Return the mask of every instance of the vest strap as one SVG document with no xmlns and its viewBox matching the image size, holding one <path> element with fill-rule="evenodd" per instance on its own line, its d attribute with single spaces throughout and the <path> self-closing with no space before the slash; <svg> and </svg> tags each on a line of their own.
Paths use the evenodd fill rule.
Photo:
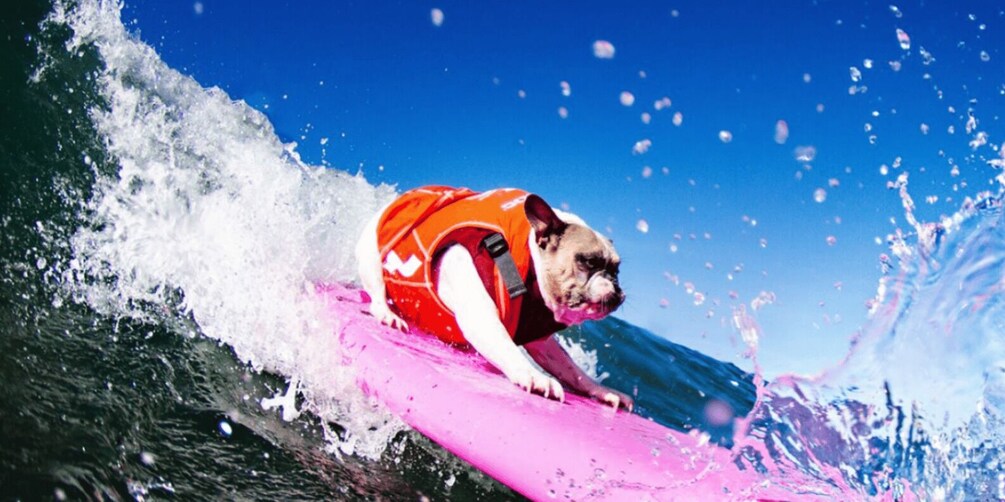
<svg viewBox="0 0 1005 502">
<path fill-rule="evenodd" d="M 512 299 L 524 294 L 528 291 L 518 271 L 505 239 L 500 233 L 493 233 L 484 238 L 482 242 L 489 254 L 493 259 L 507 288 L 509 296 Z"/>
</svg>

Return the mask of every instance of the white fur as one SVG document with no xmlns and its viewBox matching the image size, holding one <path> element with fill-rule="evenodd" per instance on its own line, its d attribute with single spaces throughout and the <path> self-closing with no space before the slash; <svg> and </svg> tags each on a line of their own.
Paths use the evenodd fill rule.
<svg viewBox="0 0 1005 502">
<path fill-rule="evenodd" d="M 511 381 L 525 390 L 562 401 L 564 397 L 564 390 L 557 380 L 537 369 L 512 340 L 498 316 L 496 307 L 480 278 L 471 256 L 463 246 L 455 245 L 448 248 L 440 259 L 437 295 L 454 314 L 467 342 Z M 621 393 L 597 384 L 579 368 L 552 337 L 527 344 L 527 352 L 541 367 L 555 375 L 572 388 L 615 407 L 632 408 L 632 399 Z M 408 325 L 388 308 L 377 237 L 377 226 L 384 207 L 365 226 L 356 247 L 360 282 L 371 298 L 370 313 L 382 323 L 406 331 Z M 557 321 L 567 324 L 579 323 L 586 319 L 597 319 L 604 316 L 596 312 L 577 312 L 558 305 L 542 290 L 548 308 L 555 312 Z M 531 244 L 530 249 L 536 272 L 540 278 L 544 272 L 537 247 Z M 584 224 L 581 219 L 569 213 L 555 211 L 564 221 Z M 536 242 L 532 230 L 529 243 Z"/>
</svg>

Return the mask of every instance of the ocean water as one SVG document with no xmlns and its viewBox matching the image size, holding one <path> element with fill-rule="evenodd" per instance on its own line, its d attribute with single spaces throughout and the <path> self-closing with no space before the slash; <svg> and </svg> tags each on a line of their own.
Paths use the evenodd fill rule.
<svg viewBox="0 0 1005 502">
<path fill-rule="evenodd" d="M 308 293 L 315 283 L 352 280 L 352 245 L 366 217 L 395 195 L 394 189 L 343 171 L 304 163 L 293 145 L 282 142 L 263 113 L 166 65 L 154 50 L 127 31 L 116 2 L 85 0 L 74 2 L 20 2 L 3 15 L 2 98 L 0 245 L 0 400 L 0 495 L 6 499 L 419 499 L 517 499 L 521 497 L 412 431 L 356 388 L 351 368 L 337 364 L 339 347 L 317 314 L 320 307 Z M 797 471 L 824 481 L 845 499 L 995 500 L 1004 498 L 1005 319 L 1000 296 L 1005 285 L 1000 176 L 965 200 L 956 213 L 934 222 L 916 221 L 906 174 L 896 181 L 908 225 L 893 238 L 868 321 L 842 364 L 815 378 L 788 376 L 765 382 L 758 372 L 748 373 L 613 318 L 566 332 L 563 337 L 579 361 L 607 383 L 638 395 L 638 413 L 676 429 L 699 431 L 736 454 L 736 464 L 721 469 L 755 468 L 771 483 Z M 753 313 L 738 307 L 731 316 L 755 363 L 761 330 Z M 794 491 L 793 500 L 813 495 Z"/>
</svg>

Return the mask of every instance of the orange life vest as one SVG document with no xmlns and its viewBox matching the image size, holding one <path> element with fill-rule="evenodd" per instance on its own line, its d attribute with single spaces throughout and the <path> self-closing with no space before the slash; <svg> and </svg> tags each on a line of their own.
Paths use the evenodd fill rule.
<svg viewBox="0 0 1005 502">
<path fill-rule="evenodd" d="M 531 228 L 524 211 L 524 203 L 529 193 L 515 189 L 498 189 L 480 193 L 468 189 L 439 186 L 426 186 L 404 193 L 385 210 L 378 225 L 378 244 L 383 266 L 383 274 L 389 306 L 411 325 L 435 335 L 448 343 L 467 344 L 453 314 L 437 296 L 438 258 L 450 245 L 462 245 L 469 251 L 484 285 L 495 303 L 501 321 L 516 343 L 521 344 L 550 335 L 566 326 L 556 322 L 541 297 L 533 268 L 528 241 Z M 527 292 L 511 298 L 504 279 L 484 244 L 485 238 L 496 232 L 504 237 L 520 278 L 524 281 Z"/>
</svg>

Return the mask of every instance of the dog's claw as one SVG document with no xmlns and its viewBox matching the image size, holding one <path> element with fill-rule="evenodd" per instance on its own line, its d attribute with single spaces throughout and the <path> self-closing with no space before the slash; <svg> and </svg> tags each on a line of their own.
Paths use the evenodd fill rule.
<svg viewBox="0 0 1005 502">
<path fill-rule="evenodd" d="M 611 406 L 615 410 L 623 408 L 632 413 L 634 406 L 634 402 L 632 398 L 625 394 L 610 388 L 605 387 L 601 385 L 597 385 L 594 389 L 590 390 L 589 395 L 594 399 Z"/>
<path fill-rule="evenodd" d="M 533 368 L 527 368 L 507 374 L 510 381 L 526 392 L 540 395 L 546 398 L 564 402 L 564 390 L 558 381 Z"/>
<path fill-rule="evenodd" d="M 382 324 L 403 332 L 407 332 L 409 328 L 407 323 L 385 306 L 376 303 L 372 303 L 370 309 L 370 313 Z"/>
</svg>

